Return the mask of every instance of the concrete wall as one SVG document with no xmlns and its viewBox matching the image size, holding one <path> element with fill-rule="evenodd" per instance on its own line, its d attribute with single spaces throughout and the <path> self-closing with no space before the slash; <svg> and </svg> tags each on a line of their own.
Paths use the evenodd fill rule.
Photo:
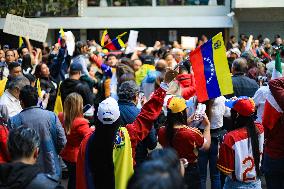
<svg viewBox="0 0 284 189">
<path fill-rule="evenodd" d="M 284 37 L 284 8 L 257 8 L 253 9 L 234 9 L 235 14 L 234 19 L 234 26 L 230 31 L 230 35 L 235 34 L 233 35 L 239 36 L 240 33 L 244 33 L 248 35 L 252 34 L 255 36 L 262 34 L 264 38 L 265 37 L 273 38 L 275 34 L 278 34 Z"/>
<path fill-rule="evenodd" d="M 284 1 L 282 0 L 233 0 L 232 3 L 232 7 L 235 8 L 260 8 L 277 7 L 284 7 Z"/>
</svg>

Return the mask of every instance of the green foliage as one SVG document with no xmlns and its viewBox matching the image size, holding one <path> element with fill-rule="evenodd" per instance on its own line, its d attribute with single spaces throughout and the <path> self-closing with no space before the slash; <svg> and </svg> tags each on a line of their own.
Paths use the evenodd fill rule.
<svg viewBox="0 0 284 189">
<path fill-rule="evenodd" d="M 78 11 L 78 0 L 7 0 L 0 4 L 0 17 L 6 17 L 7 12 L 8 13 L 20 16 L 29 17 L 50 16 L 77 16 L 78 14 L 77 9 Z"/>
</svg>

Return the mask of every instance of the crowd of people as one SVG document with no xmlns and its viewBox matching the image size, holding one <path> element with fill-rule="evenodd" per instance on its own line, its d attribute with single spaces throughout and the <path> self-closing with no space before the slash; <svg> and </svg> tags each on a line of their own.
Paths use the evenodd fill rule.
<svg viewBox="0 0 284 189">
<path fill-rule="evenodd" d="M 51 47 L 35 48 L 26 37 L 25 45 L 15 50 L 4 44 L 0 49 L 0 189 L 26 189 L 41 188 L 45 189 L 64 188 L 61 183 L 66 168 L 68 175 L 68 189 L 127 189 L 206 189 L 208 165 L 212 189 L 253 188 L 262 188 L 261 178 L 264 174 L 267 189 L 284 189 L 284 134 L 283 130 L 284 90 L 284 78 L 275 72 L 281 72 L 284 67 L 284 44 L 280 36 L 276 35 L 273 42 L 267 38 L 248 36 L 242 34 L 238 43 L 236 36 L 232 36 L 226 45 L 228 62 L 231 74 L 234 93 L 201 102 L 198 101 L 195 79 L 189 56 L 189 50 L 182 49 L 181 45 L 176 41 L 169 45 L 162 41 L 156 41 L 153 47 L 148 47 L 140 42 L 134 52 L 126 54 L 124 50 L 110 52 L 104 49 L 93 40 L 85 42 L 77 41 L 72 57 L 68 51 L 65 37 Z M 196 46 L 200 46 L 209 40 L 204 34 Z M 202 112 L 200 107 L 206 107 Z"/>
</svg>

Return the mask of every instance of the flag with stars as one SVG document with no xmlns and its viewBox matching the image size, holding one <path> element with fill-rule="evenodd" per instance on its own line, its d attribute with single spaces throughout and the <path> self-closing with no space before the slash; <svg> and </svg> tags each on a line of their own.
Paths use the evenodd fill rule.
<svg viewBox="0 0 284 189">
<path fill-rule="evenodd" d="M 232 80 L 226 55 L 225 45 L 223 40 L 222 33 L 219 33 L 202 45 L 190 53 L 190 59 L 194 73 L 195 80 L 196 84 L 196 89 L 198 100 L 199 102 L 203 102 L 207 100 L 215 98 L 223 95 L 232 94 L 233 90 Z"/>
</svg>

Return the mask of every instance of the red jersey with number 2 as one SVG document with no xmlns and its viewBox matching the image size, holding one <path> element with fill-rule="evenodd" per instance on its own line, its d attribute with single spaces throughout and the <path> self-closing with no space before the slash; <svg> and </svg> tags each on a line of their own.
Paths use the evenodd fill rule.
<svg viewBox="0 0 284 189">
<path fill-rule="evenodd" d="M 224 136 L 224 140 L 220 147 L 219 152 L 219 159 L 217 165 L 218 169 L 231 177 L 232 179 L 247 183 L 250 182 L 256 181 L 256 175 L 255 166 L 252 149 L 251 141 L 248 137 L 246 128 L 241 128 L 230 132 Z M 259 149 L 261 156 L 263 152 L 264 134 L 264 130 L 261 124 L 256 123 L 256 126 L 259 131 Z"/>
</svg>

